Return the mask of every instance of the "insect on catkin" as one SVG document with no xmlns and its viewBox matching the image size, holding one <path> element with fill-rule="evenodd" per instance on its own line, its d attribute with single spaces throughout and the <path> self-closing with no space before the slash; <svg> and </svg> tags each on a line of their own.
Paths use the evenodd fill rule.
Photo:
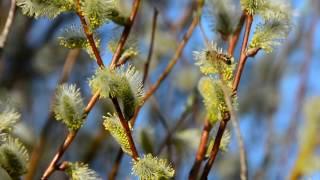
<svg viewBox="0 0 320 180">
<path fill-rule="evenodd" d="M 220 60 L 224 62 L 225 64 L 230 65 L 232 64 L 232 56 L 228 55 L 229 54 L 220 53 L 214 50 L 210 50 L 206 51 L 206 59 L 211 61 Z"/>
</svg>

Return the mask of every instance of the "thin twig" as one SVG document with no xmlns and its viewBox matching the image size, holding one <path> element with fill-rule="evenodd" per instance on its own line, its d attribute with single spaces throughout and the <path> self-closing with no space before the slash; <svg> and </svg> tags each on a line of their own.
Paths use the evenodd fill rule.
<svg viewBox="0 0 320 180">
<path fill-rule="evenodd" d="M 148 72 L 149 66 L 151 60 L 153 49 L 154 41 L 156 26 L 157 22 L 156 24 L 158 13 L 158 12 L 156 8 L 154 8 L 154 13 L 153 17 L 152 30 L 150 46 L 148 54 L 148 57 L 145 66 L 143 74 L 143 85 L 145 85 Z M 118 151 L 116 160 L 115 161 L 111 171 L 108 175 L 108 177 L 110 180 L 114 180 L 116 177 L 118 173 L 119 167 L 120 166 L 123 155 L 123 152 L 121 148 Z M 139 112 L 140 107 L 137 109 L 136 109 L 133 119 L 135 120 Z M 132 124 L 134 124 L 133 122 Z"/>
<path fill-rule="evenodd" d="M 111 180 L 115 180 L 116 177 L 119 170 L 119 169 L 123 155 L 124 154 L 122 150 L 120 149 L 117 154 L 116 159 L 111 171 L 108 175 L 108 179 Z"/>
<path fill-rule="evenodd" d="M 206 150 L 208 138 L 206 138 L 207 134 L 210 133 L 211 129 L 212 128 L 208 129 L 208 127 L 210 122 L 206 118 L 204 127 L 203 129 L 200 143 L 193 166 L 192 167 L 189 174 L 189 179 L 191 180 L 196 179 L 201 166 L 201 164 L 204 158 Z M 238 41 L 245 19 L 245 13 L 243 13 L 240 19 L 237 27 L 235 31 L 232 36 L 231 36 L 229 45 L 228 52 L 230 55 L 233 55 L 235 47 Z M 201 34 L 207 46 L 209 46 L 208 38 L 207 37 L 205 33 L 203 28 L 200 25 Z M 209 132 L 205 132 L 208 131 L 209 129 Z"/>
<path fill-rule="evenodd" d="M 141 0 L 134 0 L 132 7 L 132 10 L 130 16 L 126 25 L 125 26 L 120 39 L 118 45 L 114 54 L 112 58 L 111 64 L 110 67 L 112 70 L 118 63 L 119 59 L 121 55 L 122 50 L 129 35 L 133 25 L 133 23 L 136 17 L 140 4 Z"/>
<path fill-rule="evenodd" d="M 91 32 L 81 9 L 80 0 L 75 0 L 76 6 L 76 12 L 80 19 L 83 29 L 90 44 L 92 50 L 97 60 L 97 63 L 100 68 L 104 68 L 105 67 L 101 57 L 98 49 L 95 43 L 92 32 Z M 110 65 L 110 69 L 113 69 L 120 57 L 121 52 L 125 42 L 128 36 L 133 22 L 137 13 L 140 2 L 140 0 L 135 0 L 134 3 L 133 9 L 130 16 L 129 25 L 126 26 L 120 41 L 116 52 L 113 58 L 116 56 L 115 63 Z M 55 170 L 57 164 L 66 150 L 70 146 L 64 146 L 64 144 L 70 144 L 73 142 L 73 138 L 67 138 L 74 133 L 74 137 L 78 133 L 77 132 L 69 132 L 62 146 L 66 149 L 59 150 L 55 156 L 52 160 L 42 177 L 42 179 L 47 179 Z M 98 91 L 90 100 L 87 106 L 84 111 L 84 116 L 86 117 L 98 100 L 100 96 Z M 134 143 L 130 131 L 126 132 L 126 134 L 130 143 Z M 136 160 L 138 156 L 135 147 L 132 147 L 133 154 L 133 158 Z M 118 108 L 117 105 L 119 105 L 116 99 L 112 99 L 116 109 Z M 117 112 L 120 119 L 124 121 L 122 113 L 120 115 L 117 109 Z M 125 129 L 129 127 L 127 123 L 126 124 L 121 122 Z M 121 113 L 121 108 L 120 111 Z"/>
<path fill-rule="evenodd" d="M 118 116 L 127 136 L 131 151 L 132 151 L 132 156 L 135 161 L 137 161 L 139 156 L 136 148 L 132 137 L 130 128 L 128 123 L 125 119 L 123 115 L 119 104 L 116 98 L 111 98 L 111 99 L 113 103 Z"/>
<path fill-rule="evenodd" d="M 150 46 L 148 54 L 148 57 L 145 66 L 143 76 L 143 84 L 145 85 L 148 72 L 149 68 L 150 60 L 151 62 L 152 57 L 154 42 L 156 28 L 157 22 L 158 12 L 156 8 L 154 8 L 153 20 L 152 25 L 152 30 L 151 35 Z M 119 168 L 121 163 L 122 158 L 124 153 L 123 152 L 120 148 L 117 153 L 117 158 L 116 158 L 111 171 L 108 175 L 108 177 L 110 180 L 114 180 L 116 177 L 118 173 Z M 134 116 L 133 120 L 134 119 L 136 118 L 138 114 L 138 110 L 136 110 Z"/>
<path fill-rule="evenodd" d="M 209 39 L 205 32 L 204 28 L 200 20 L 199 24 L 199 28 L 200 28 L 201 35 L 207 47 L 210 47 L 210 44 Z"/>
<path fill-rule="evenodd" d="M 80 0 L 75 0 L 76 10 L 76 12 L 79 17 L 85 34 L 89 42 L 91 48 L 97 61 L 97 63 L 100 68 L 104 68 L 104 64 L 100 55 L 100 53 L 95 43 L 92 32 L 91 32 L 81 9 Z M 61 158 L 66 150 L 69 146 L 64 146 L 64 144 L 71 144 L 73 140 L 77 133 L 77 131 L 71 131 L 73 132 L 69 132 L 66 138 L 63 143 L 60 147 L 59 151 L 56 154 L 43 174 L 41 179 L 48 179 L 48 178 L 55 170 L 56 166 L 58 162 Z M 99 93 L 96 93 L 90 100 L 87 106 L 84 111 L 84 115 L 87 116 L 87 115 L 91 110 L 100 97 Z M 72 135 L 74 137 L 72 138 L 67 138 Z"/>
<path fill-rule="evenodd" d="M 80 0 L 75 0 L 76 8 L 76 12 L 79 17 L 85 34 L 87 39 L 88 39 L 90 46 L 96 59 L 97 63 L 100 68 L 104 67 L 104 64 L 102 59 L 100 55 L 100 53 L 97 47 L 94 39 L 93 34 L 90 29 L 86 21 L 85 17 L 81 8 Z"/>
<path fill-rule="evenodd" d="M 197 15 L 193 20 L 188 30 L 184 36 L 183 39 L 179 45 L 173 57 L 170 61 L 170 62 L 166 68 L 163 72 L 158 79 L 155 84 L 152 85 L 146 94 L 143 99 L 145 101 L 153 95 L 153 94 L 159 87 L 165 78 L 168 76 L 172 69 L 179 59 L 181 55 L 183 50 L 192 34 L 199 21 L 199 17 Z"/>
<path fill-rule="evenodd" d="M 90 144 L 88 149 L 85 152 L 82 159 L 82 162 L 88 163 L 88 164 L 92 161 L 100 147 L 101 147 L 103 141 L 105 141 L 108 134 L 103 125 L 101 125 L 99 131 L 95 136 Z"/>
<path fill-rule="evenodd" d="M 52 160 L 51 161 L 48 167 L 45 171 L 41 178 L 43 180 L 44 180 L 48 179 L 51 174 L 56 170 L 56 166 L 59 161 L 62 157 L 65 152 L 69 147 L 69 146 L 73 141 L 78 131 L 70 131 L 62 144 Z M 96 93 L 90 100 L 85 109 L 84 110 L 84 117 L 88 117 L 87 116 L 92 109 L 94 105 L 95 105 L 99 98 L 99 93 Z"/>
<path fill-rule="evenodd" d="M 130 60 L 131 60 L 132 56 L 126 56 L 122 57 L 122 55 L 119 61 L 116 66 L 117 67 L 121 66 L 125 64 Z"/>
<path fill-rule="evenodd" d="M 143 104 L 138 107 L 137 108 L 133 117 L 130 121 L 132 127 L 134 126 L 135 122 L 140 110 L 143 105 L 153 94 L 159 87 L 164 79 L 165 79 L 179 59 L 181 55 L 184 48 L 192 34 L 199 21 L 199 17 L 197 15 L 193 20 L 187 31 L 187 32 L 184 36 L 182 41 L 180 43 L 174 55 L 170 61 L 166 68 L 160 76 L 159 78 L 154 85 L 151 86 L 151 87 L 146 94 L 143 99 Z M 114 165 L 116 165 L 121 162 L 121 158 L 118 158 Z M 112 174 L 115 175 L 111 178 L 114 179 L 117 174 L 117 172 Z M 201 4 L 197 7 L 200 9 L 202 9 L 202 4 L 198 3 Z"/>
<path fill-rule="evenodd" d="M 246 51 L 250 33 L 253 20 L 253 16 L 251 15 L 246 14 L 246 27 L 241 49 L 240 60 L 239 65 L 237 69 L 235 78 L 233 82 L 232 91 L 233 91 L 232 95 L 235 95 L 237 91 L 242 74 L 246 61 L 248 57 Z M 216 158 L 220 146 L 221 140 L 227 124 L 230 119 L 230 112 L 226 112 L 228 113 L 225 113 L 224 117 L 221 121 L 219 127 L 214 143 L 212 151 L 211 151 L 209 159 L 205 165 L 203 173 L 201 177 L 202 180 L 207 179 L 208 175 L 213 164 Z"/>
<path fill-rule="evenodd" d="M 251 15 L 246 15 L 246 26 L 245 33 L 241 49 L 240 59 L 239 61 L 239 65 L 236 72 L 235 79 L 233 83 L 233 88 L 232 88 L 234 92 L 236 92 L 238 88 L 242 74 L 246 61 L 248 57 L 246 53 L 246 50 L 249 38 L 250 33 L 253 20 L 253 16 Z"/>
<path fill-rule="evenodd" d="M 67 161 L 63 161 L 63 162 L 57 165 L 57 170 L 62 171 L 64 171 L 71 166 L 69 164 Z"/>
<path fill-rule="evenodd" d="M 241 168 L 240 176 L 241 180 L 245 180 L 248 179 L 248 174 L 247 161 L 245 149 L 243 140 L 238 122 L 238 117 L 237 119 L 236 113 L 232 105 L 231 98 L 226 87 L 226 82 L 224 82 L 221 78 L 222 83 L 221 87 L 223 91 L 225 101 L 228 107 L 229 112 L 231 121 L 236 134 L 237 140 L 239 146 L 240 162 L 240 170 Z M 228 49 L 233 55 L 235 45 L 237 42 L 239 38 L 240 33 L 245 19 L 244 12 L 240 19 L 240 21 L 236 30 L 234 34 L 231 38 L 231 42 Z M 206 34 L 204 30 L 201 26 L 201 24 L 200 23 L 200 28 L 205 41 L 207 45 L 208 46 L 209 46 L 208 39 Z M 246 56 L 254 56 L 260 49 L 261 48 L 257 48 L 257 50 L 251 54 L 246 53 Z M 218 73 L 221 74 L 221 72 Z M 238 36 L 238 37 L 234 37 L 237 36 Z"/>
<path fill-rule="evenodd" d="M 3 48 L 5 44 L 9 33 L 13 22 L 16 6 L 16 2 L 15 0 L 11 0 L 11 3 L 8 15 L 6 21 L 5 25 L 2 32 L 0 36 L 0 48 Z"/>
<path fill-rule="evenodd" d="M 152 57 L 153 51 L 154 43 L 156 28 L 157 23 L 158 11 L 155 7 L 154 9 L 154 13 L 153 15 L 152 28 L 151 35 L 150 44 L 147 60 L 144 66 L 143 83 L 144 85 L 148 75 L 150 62 Z"/>
<path fill-rule="evenodd" d="M 229 39 L 229 43 L 228 52 L 230 55 L 233 55 L 238 41 L 245 21 L 245 17 L 246 17 L 245 13 L 243 12 L 241 16 L 236 29 Z"/>
<path fill-rule="evenodd" d="M 204 126 L 202 132 L 199 146 L 197 152 L 195 160 L 193 165 L 189 174 L 189 180 L 193 180 L 197 179 L 197 175 L 200 169 L 201 165 L 202 162 L 206 152 L 206 148 L 209 137 L 210 132 L 212 128 L 212 124 L 209 122 L 209 118 L 208 117 L 205 119 Z"/>
<path fill-rule="evenodd" d="M 47 141 L 48 135 L 50 131 L 51 130 L 49 130 L 52 125 L 53 120 L 52 120 L 54 115 L 52 111 L 50 111 L 45 122 L 45 124 L 40 133 L 40 139 L 33 149 L 31 156 L 29 165 L 28 172 L 25 178 L 27 180 L 32 180 L 34 176 L 39 163 L 41 157 L 42 157 L 45 145 Z M 68 79 L 76 61 L 80 53 L 80 49 L 74 49 L 70 50 L 66 58 L 66 59 L 65 63 L 63 67 L 62 74 L 59 80 L 58 85 L 65 83 Z M 54 95 L 51 99 L 51 107 L 53 103 L 54 105 Z"/>
<path fill-rule="evenodd" d="M 139 5 L 138 5 L 140 2 L 135 1 L 133 6 L 131 16 L 130 14 L 130 19 L 131 19 L 128 23 L 128 24 L 122 34 L 122 36 L 128 36 L 129 32 L 128 31 L 129 25 L 131 29 L 131 27 L 136 16 L 136 14 L 138 10 Z M 103 139 L 102 137 L 104 137 L 106 133 L 104 128 L 101 128 L 99 132 L 95 138 L 94 139 L 93 145 L 92 146 L 90 151 L 89 149 L 90 154 L 97 149 L 95 148 L 98 147 L 99 147 Z M 116 65 L 117 66 L 110 66 L 110 69 L 120 66 L 126 63 L 129 59 L 130 58 L 120 59 L 122 50 L 124 45 L 125 41 L 122 40 L 122 45 L 118 44 L 117 50 L 120 46 L 121 50 L 120 51 L 116 51 L 116 52 L 113 56 L 113 60 L 116 56 L 117 57 L 119 58 L 118 62 L 119 61 Z M 90 156 L 89 158 L 89 152 L 85 158 L 86 161 L 89 161 L 92 157 Z M 127 37 L 121 37 L 121 39 L 127 39 Z"/>
<path fill-rule="evenodd" d="M 151 100 L 151 104 L 152 108 L 158 115 L 160 124 L 161 124 L 168 133 L 169 129 L 169 125 L 168 122 L 170 122 L 164 114 L 163 116 L 163 112 L 162 114 L 159 104 L 155 98 L 156 97 L 152 97 Z"/>
<path fill-rule="evenodd" d="M 192 107 L 186 107 L 186 108 L 183 112 L 180 117 L 177 121 L 175 125 L 170 129 L 166 135 L 166 136 L 162 142 L 160 143 L 159 148 L 156 153 L 158 156 L 164 148 L 166 144 L 170 144 L 170 141 L 172 137 L 174 134 L 178 129 L 184 122 L 187 118 L 190 112 L 193 108 L 195 104 L 194 103 L 190 106 Z"/>
<path fill-rule="evenodd" d="M 212 150 L 210 154 L 209 160 L 208 160 L 206 165 L 205 165 L 203 173 L 201 177 L 201 180 L 203 180 L 207 179 L 207 177 L 214 162 L 216 156 L 219 150 L 220 145 L 223 135 L 224 132 L 226 128 L 228 122 L 230 118 L 230 116 L 227 112 L 224 116 L 224 119 L 221 120 L 217 134 L 215 138 L 214 144 Z"/>
<path fill-rule="evenodd" d="M 238 123 L 238 116 L 237 116 L 232 104 L 232 101 L 228 93 L 228 91 L 226 88 L 225 83 L 223 83 L 223 84 L 221 87 L 223 91 L 225 101 L 228 107 L 228 109 L 230 113 L 230 117 L 232 125 L 235 131 L 236 136 L 239 148 L 240 164 L 240 179 L 243 180 L 247 180 L 248 178 L 248 171 L 247 164 L 246 151 L 244 145 L 244 141 L 242 137 L 240 127 Z"/>
<path fill-rule="evenodd" d="M 63 144 L 59 147 L 58 151 L 49 165 L 42 177 L 41 180 L 46 180 L 56 169 L 56 165 L 57 163 L 61 158 L 64 153 L 68 148 L 69 146 L 72 142 L 76 135 L 77 131 L 71 131 L 73 132 L 69 132 Z"/>
</svg>

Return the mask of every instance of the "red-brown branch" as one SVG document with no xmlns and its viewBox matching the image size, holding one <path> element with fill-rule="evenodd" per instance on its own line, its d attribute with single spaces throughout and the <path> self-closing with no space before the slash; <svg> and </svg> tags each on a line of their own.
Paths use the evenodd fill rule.
<svg viewBox="0 0 320 180">
<path fill-rule="evenodd" d="M 242 44 L 239 65 L 237 69 L 235 78 L 233 82 L 233 88 L 232 86 L 233 94 L 234 95 L 235 95 L 237 91 L 242 74 L 246 61 L 248 57 L 246 51 L 250 33 L 253 20 L 253 16 L 248 14 L 246 14 L 246 26 L 245 33 Z M 216 136 L 213 148 L 210 154 L 210 157 L 205 166 L 201 179 L 207 179 L 209 173 L 218 153 L 222 137 L 225 130 L 227 124 L 230 119 L 230 113 L 228 112 L 226 113 L 225 113 L 224 117 L 221 121 L 219 127 L 219 129 Z"/>
<path fill-rule="evenodd" d="M 100 68 L 104 67 L 104 64 L 102 59 L 100 55 L 100 53 L 97 47 L 94 39 L 93 34 L 90 29 L 87 23 L 84 14 L 83 16 L 83 11 L 81 9 L 80 0 L 76 0 L 75 2 L 76 6 L 76 12 L 79 17 L 85 34 L 87 39 L 89 42 L 91 49 L 93 52 L 96 59 L 97 63 Z"/>
<path fill-rule="evenodd" d="M 208 140 L 205 136 L 207 135 L 207 132 L 204 132 L 208 130 L 208 120 L 206 120 L 205 123 L 202 133 L 201 140 L 199 147 L 197 151 L 196 158 L 189 175 L 189 179 L 196 179 L 199 171 L 200 169 L 200 167 L 205 155 L 206 149 L 207 146 L 206 145 Z M 241 30 L 243 26 L 244 22 L 246 18 L 246 14 L 244 13 L 243 13 L 240 19 L 236 29 L 232 36 L 230 37 L 229 44 L 228 53 L 231 55 L 233 55 L 237 43 L 240 36 Z M 247 43 L 247 41 L 245 45 L 242 46 L 245 47 L 246 47 Z M 249 37 L 249 33 L 247 33 L 247 37 Z M 222 132 L 221 130 L 222 134 L 224 132 L 224 128 Z M 220 133 L 219 136 L 221 136 L 222 137 Z M 220 141 L 221 141 L 220 139 L 219 143 L 220 145 Z M 217 136 L 218 138 L 218 133 Z"/>
<path fill-rule="evenodd" d="M 137 108 L 135 111 L 134 117 L 132 119 L 131 117 L 130 123 L 132 127 L 134 126 L 135 122 L 140 110 L 143 105 L 153 94 L 160 86 L 162 82 L 168 75 L 171 71 L 172 69 L 179 59 L 181 55 L 183 50 L 192 34 L 199 21 L 199 17 L 197 16 L 195 16 L 191 24 L 188 29 L 186 34 L 184 35 L 183 39 L 180 43 L 174 55 L 170 61 L 166 68 L 160 76 L 154 85 L 151 86 L 151 87 L 145 95 L 143 99 L 143 101 L 144 103 L 138 107 Z M 119 164 L 121 161 L 121 155 L 120 158 L 116 160 L 114 165 L 119 166 Z M 113 175 L 111 179 L 114 179 L 117 173 L 118 172 L 112 172 L 109 176 L 110 179 L 110 175 Z M 198 9 L 202 9 L 203 4 L 198 3 Z M 122 152 L 118 152 L 119 155 Z M 116 170 L 118 169 L 116 168 L 115 168 Z"/>
<path fill-rule="evenodd" d="M 156 152 L 156 155 L 159 155 L 161 153 L 165 146 L 167 143 L 167 145 L 170 144 L 171 139 L 174 134 L 178 129 L 184 122 L 187 118 L 189 114 L 191 109 L 196 105 L 192 104 L 193 105 L 189 108 L 188 106 L 182 114 L 180 118 L 179 118 L 174 126 L 174 127 L 171 128 L 168 132 L 166 136 L 162 142 L 160 143 L 159 148 Z"/>
<path fill-rule="evenodd" d="M 16 2 L 15 0 L 11 0 L 11 3 L 8 15 L 2 32 L 0 35 L 0 49 L 4 47 L 5 44 L 13 22 L 14 16 L 16 9 Z"/>
<path fill-rule="evenodd" d="M 110 173 L 109 175 L 108 173 L 108 179 L 111 180 L 115 180 L 117 173 L 118 173 L 121 162 L 123 155 L 124 154 L 122 150 L 120 149 L 117 154 L 115 162 Z"/>
<path fill-rule="evenodd" d="M 201 180 L 203 180 L 207 179 L 207 177 L 214 162 L 216 157 L 219 150 L 220 145 L 223 135 L 224 132 L 226 128 L 227 122 L 229 121 L 230 117 L 231 116 L 227 113 L 226 112 L 225 117 L 220 123 L 219 127 L 214 143 L 212 150 L 210 154 L 209 160 L 208 160 L 206 165 L 205 165 L 203 173 L 201 177 Z"/>
<path fill-rule="evenodd" d="M 140 4 L 141 0 L 134 0 L 131 13 L 128 21 L 126 25 L 125 26 L 120 39 L 118 45 L 114 54 L 112 58 L 111 64 L 110 67 L 111 68 L 113 69 L 118 63 L 119 60 L 121 56 L 121 53 L 132 28 L 133 23 L 136 17 Z"/>
<path fill-rule="evenodd" d="M 80 2 L 80 0 L 75 0 L 76 6 L 76 12 L 80 19 L 85 34 L 90 44 L 92 50 L 97 60 L 97 63 L 100 68 L 104 68 L 104 64 L 101 57 L 100 53 L 95 43 L 94 38 L 92 32 L 91 32 L 81 9 Z M 58 151 L 55 156 L 52 160 L 42 177 L 42 179 L 46 179 L 56 170 L 56 166 L 59 160 L 60 160 L 64 153 L 72 142 L 77 133 L 77 131 L 73 131 L 75 132 L 69 132 L 69 133 Z M 122 50 L 125 42 L 130 32 L 131 26 L 135 18 L 140 2 L 140 0 L 135 0 L 134 3 L 133 10 L 130 16 L 129 21 L 130 26 L 128 25 L 126 26 L 121 39 L 118 46 L 117 50 L 113 58 L 116 57 L 115 62 L 116 64 L 119 59 Z M 87 106 L 84 111 L 84 115 L 86 116 L 91 110 L 96 103 L 100 96 L 97 92 L 90 100 Z M 129 131 L 130 135 L 126 133 L 128 137 L 129 141 L 132 140 L 131 131 L 130 133 Z M 133 158 L 136 159 L 137 155 L 138 154 L 133 151 Z M 115 67 L 111 63 L 110 67 L 111 69 Z M 123 123 L 125 129 L 127 128 L 126 127 Z M 119 117 L 120 119 L 121 121 L 121 117 Z M 117 102 L 117 100 L 114 101 Z"/>
<path fill-rule="evenodd" d="M 158 11 L 155 7 L 154 9 L 154 13 L 153 15 L 152 28 L 151 35 L 150 44 L 147 60 L 144 66 L 143 83 L 144 85 L 148 75 L 150 62 L 152 57 L 153 51 L 154 43 L 156 28 L 157 23 Z"/>
<path fill-rule="evenodd" d="M 244 14 L 246 13 L 242 13 L 242 14 L 239 21 L 236 29 L 234 33 L 233 33 L 229 39 L 229 43 L 228 52 L 230 55 L 233 55 L 238 41 L 241 33 L 242 28 L 244 24 L 246 15 Z"/>
<path fill-rule="evenodd" d="M 70 131 L 66 138 L 63 144 L 59 147 L 58 151 L 52 160 L 45 172 L 41 178 L 41 180 L 47 180 L 50 175 L 56 170 L 56 165 L 57 163 L 61 158 L 64 153 L 68 148 L 69 146 L 72 142 L 76 135 L 77 131 L 72 131 L 71 133 Z"/>
<path fill-rule="evenodd" d="M 238 67 L 236 73 L 232 88 L 234 92 L 236 92 L 238 88 L 242 74 L 246 61 L 248 57 L 246 53 L 247 46 L 251 29 L 252 24 L 253 20 L 253 16 L 251 15 L 246 15 L 246 25 L 245 34 L 244 36 L 242 45 L 241 50 L 240 58 Z"/>
<path fill-rule="evenodd" d="M 209 137 L 210 132 L 212 128 L 212 127 L 211 123 L 210 123 L 208 118 L 205 119 L 205 124 L 202 131 L 200 142 L 197 152 L 195 160 L 190 172 L 189 176 L 189 180 L 195 180 L 199 171 L 202 162 L 206 152 L 206 148 Z"/>
<path fill-rule="evenodd" d="M 49 131 L 50 128 L 52 124 L 54 115 L 52 111 L 50 111 L 45 122 L 45 124 L 42 129 L 41 129 L 39 142 L 36 144 L 32 151 L 32 152 L 29 164 L 28 172 L 25 177 L 26 180 L 32 180 L 36 172 L 40 159 L 42 156 Z M 66 82 L 68 79 L 76 61 L 80 53 L 80 49 L 74 49 L 70 50 L 66 58 L 65 63 L 63 67 L 62 74 L 60 77 L 58 84 L 59 85 Z M 54 102 L 54 98 L 53 96 L 50 104 L 52 105 Z"/>
<path fill-rule="evenodd" d="M 127 136 L 131 151 L 132 151 L 132 156 L 135 161 L 137 161 L 139 156 L 133 140 L 130 128 L 128 123 L 125 119 L 123 115 L 119 104 L 116 98 L 111 98 L 111 99 L 113 103 L 118 116 Z"/>
<path fill-rule="evenodd" d="M 62 144 L 58 150 L 54 157 L 51 161 L 48 167 L 45 171 L 41 178 L 43 180 L 44 180 L 48 179 L 51 174 L 56 170 L 56 167 L 59 161 L 62 157 L 65 152 L 69 147 L 69 146 L 73 141 L 78 131 L 70 131 Z M 93 107 L 96 103 L 99 98 L 99 93 L 96 93 L 90 100 L 84 110 L 84 116 L 86 117 L 92 109 Z"/>
<path fill-rule="evenodd" d="M 199 21 L 199 17 L 197 15 L 193 20 L 187 32 L 184 36 L 183 39 L 179 45 L 173 57 L 170 62 L 166 68 L 163 72 L 158 79 L 155 84 L 153 84 L 147 92 L 143 99 L 145 101 L 150 98 L 153 94 L 159 87 L 163 81 L 169 74 L 174 66 L 177 62 L 181 56 L 182 52 L 193 32 Z"/>
</svg>

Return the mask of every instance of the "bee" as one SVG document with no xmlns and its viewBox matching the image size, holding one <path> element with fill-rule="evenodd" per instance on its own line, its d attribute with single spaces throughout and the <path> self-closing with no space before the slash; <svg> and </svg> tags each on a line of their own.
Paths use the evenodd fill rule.
<svg viewBox="0 0 320 180">
<path fill-rule="evenodd" d="M 232 64 L 232 56 L 228 55 L 229 54 L 220 53 L 215 50 L 207 50 L 205 53 L 206 59 L 211 60 L 211 61 L 214 60 L 220 60 L 224 62 L 225 64 L 230 65 Z"/>
</svg>

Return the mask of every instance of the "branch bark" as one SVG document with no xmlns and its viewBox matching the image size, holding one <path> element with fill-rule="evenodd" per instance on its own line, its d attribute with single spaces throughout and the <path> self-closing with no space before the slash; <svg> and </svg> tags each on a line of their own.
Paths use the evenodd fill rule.
<svg viewBox="0 0 320 180">
<path fill-rule="evenodd" d="M 119 58 L 120 60 L 122 50 L 129 35 L 133 25 L 133 23 L 135 19 L 138 12 L 139 7 L 141 2 L 141 0 L 134 0 L 131 13 L 128 21 L 123 31 L 117 47 L 116 50 L 116 51 L 112 58 L 110 68 L 112 69 L 116 68 L 114 67 L 118 64 Z"/>
<path fill-rule="evenodd" d="M 32 152 L 29 165 L 28 172 L 25 178 L 27 180 L 31 180 L 33 179 L 36 172 L 36 170 L 39 164 L 40 158 L 41 158 L 43 154 L 44 148 L 46 144 L 49 132 L 50 127 L 52 126 L 54 115 L 52 111 L 51 110 L 48 114 L 48 118 L 46 119 L 45 124 L 40 133 L 40 139 L 33 149 Z M 75 62 L 77 59 L 80 53 L 80 49 L 74 49 L 69 51 L 68 55 L 67 55 L 65 63 L 63 67 L 62 74 L 58 83 L 58 85 L 65 83 L 69 78 L 72 69 L 73 69 Z M 54 96 L 53 96 L 50 104 L 52 105 L 54 102 Z"/>
<path fill-rule="evenodd" d="M 126 135 L 127 136 L 131 151 L 132 151 L 132 156 L 135 161 L 137 161 L 139 157 L 137 150 L 132 137 L 131 131 L 129 127 L 128 123 L 125 119 L 122 112 L 119 104 L 116 98 L 111 98 L 111 99 L 113 103 L 118 116 L 119 116 L 120 121 L 125 131 Z"/>
<path fill-rule="evenodd" d="M 146 93 L 143 99 L 143 101 L 144 101 L 148 100 L 159 87 L 163 81 L 169 74 L 179 59 L 181 55 L 183 50 L 192 34 L 195 28 L 198 24 L 199 20 L 199 16 L 195 16 L 193 20 L 182 40 L 179 45 L 174 55 L 170 61 L 170 62 L 166 68 L 163 72 L 158 79 L 155 84 L 154 83 Z"/>
<path fill-rule="evenodd" d="M 250 33 L 253 20 L 253 16 L 248 14 L 246 14 L 246 24 L 245 33 L 242 44 L 240 58 L 239 62 L 239 66 L 237 68 L 235 79 L 234 79 L 232 88 L 233 92 L 232 96 L 236 94 L 240 81 L 245 64 L 248 57 L 246 51 Z M 204 170 L 201 176 L 201 179 L 207 179 L 209 173 L 216 158 L 220 146 L 221 140 L 227 124 L 230 119 L 230 112 L 226 112 L 228 113 L 225 113 L 224 118 L 221 120 L 217 134 L 215 139 L 213 148 L 210 154 L 210 157 L 206 164 L 204 168 Z"/>
<path fill-rule="evenodd" d="M 94 40 L 93 34 L 90 29 L 87 23 L 84 15 L 82 10 L 81 9 L 80 0 L 75 0 L 76 8 L 76 13 L 80 19 L 83 29 L 87 39 L 88 39 L 90 46 L 93 52 L 96 59 L 97 63 L 100 68 L 104 68 L 104 64 L 99 51 Z"/>
<path fill-rule="evenodd" d="M 207 148 L 206 148 L 208 141 L 210 132 L 212 128 L 212 124 L 210 123 L 208 117 L 207 119 L 206 117 L 205 122 L 202 132 L 199 146 L 197 152 L 195 160 L 193 165 L 189 174 L 189 180 L 195 180 L 200 169 L 202 161 L 203 161 L 206 151 Z"/>
<path fill-rule="evenodd" d="M 105 67 L 103 62 L 99 51 L 94 41 L 93 35 L 89 28 L 87 24 L 80 5 L 80 0 L 75 0 L 77 14 L 79 17 L 85 33 L 88 40 L 96 58 L 98 66 L 101 68 Z M 48 178 L 56 169 L 57 164 L 69 146 L 73 141 L 75 136 L 76 136 L 78 131 L 72 131 L 74 132 L 69 132 L 66 138 L 53 159 L 46 170 L 41 179 L 44 180 Z M 131 29 L 132 24 L 136 16 L 140 2 L 140 0 L 135 0 L 134 2 L 133 9 L 130 16 L 128 25 L 125 28 L 120 41 L 118 45 L 117 50 L 113 57 L 114 61 L 114 64 L 112 63 L 109 68 L 112 69 L 116 66 L 118 60 L 119 60 L 123 46 L 126 41 Z M 113 102 L 117 111 L 117 113 L 126 132 L 131 147 L 133 143 L 133 138 L 132 140 L 131 131 L 127 132 L 127 130 L 129 127 L 127 123 L 123 123 L 122 120 L 124 120 L 122 113 L 120 114 L 121 110 L 116 108 L 120 108 L 117 99 L 112 99 Z M 86 117 L 98 100 L 100 96 L 98 92 L 94 95 L 93 95 L 84 111 L 84 115 L 86 119 Z M 133 145 L 132 150 L 134 159 L 137 160 L 138 154 L 134 146 Z"/>
<path fill-rule="evenodd" d="M 0 35 L 0 49 L 4 48 L 4 46 L 6 42 L 7 38 L 11 28 L 13 21 L 16 8 L 16 2 L 15 0 L 11 0 L 11 3 L 7 19 L 5 25 L 1 34 Z"/>
<path fill-rule="evenodd" d="M 152 25 L 152 30 L 151 35 L 150 44 L 147 60 L 144 66 L 143 83 L 144 85 L 148 75 L 150 62 L 152 57 L 153 51 L 154 43 L 156 28 L 157 23 L 158 11 L 155 7 L 154 10 Z"/>
<path fill-rule="evenodd" d="M 171 71 L 179 59 L 181 55 L 183 50 L 192 34 L 199 21 L 199 16 L 195 16 L 192 22 L 183 38 L 183 39 L 180 43 L 174 55 L 165 69 L 158 79 L 155 84 L 153 84 L 145 95 L 143 99 L 144 103 L 137 108 L 135 112 L 134 116 L 130 121 L 132 128 L 134 125 L 137 117 L 141 108 L 144 104 L 153 94 L 160 86 L 162 82 L 168 75 Z M 116 160 L 114 165 L 112 169 L 118 169 L 114 167 L 117 166 L 121 162 L 121 158 L 120 158 Z M 198 5 L 198 9 L 202 11 L 202 8 L 203 4 L 201 4 L 201 0 L 196 0 L 199 2 Z M 112 178 L 110 178 L 110 174 L 109 177 L 110 179 L 114 179 L 117 173 L 112 172 Z M 118 154 L 120 153 L 119 151 Z"/>
<path fill-rule="evenodd" d="M 238 41 L 245 21 L 246 16 L 244 12 L 243 12 L 238 23 L 237 27 L 235 31 L 229 39 L 229 43 L 228 52 L 230 55 L 233 55 Z"/>
</svg>

